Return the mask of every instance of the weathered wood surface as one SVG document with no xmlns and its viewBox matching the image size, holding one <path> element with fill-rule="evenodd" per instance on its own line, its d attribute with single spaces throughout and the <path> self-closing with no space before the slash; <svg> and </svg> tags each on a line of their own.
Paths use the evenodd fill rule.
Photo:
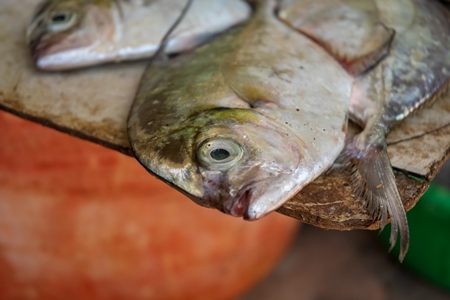
<svg viewBox="0 0 450 300">
<path fill-rule="evenodd" d="M 0 108 L 23 117 L 122 152 L 131 155 L 126 132 L 126 123 L 127 115 L 139 82 L 140 77 L 145 67 L 145 62 L 139 62 L 104 66 L 82 70 L 52 74 L 36 71 L 33 67 L 25 41 L 25 27 L 34 7 L 39 0 L 1 0 L 0 5 Z M 446 96 L 429 108 L 424 108 L 398 126 L 388 137 L 388 151 L 395 169 L 402 171 L 396 175 L 399 188 L 407 209 L 411 209 L 428 187 L 427 181 L 432 180 L 449 155 L 450 143 L 450 97 Z M 359 201 L 353 199 L 348 176 L 342 173 L 320 178 L 308 186 L 280 209 L 279 212 L 323 228 L 344 230 L 357 229 L 375 229 L 379 227 L 378 222 L 373 222 Z M 403 174 L 413 175 L 424 180 L 419 181 Z"/>
</svg>

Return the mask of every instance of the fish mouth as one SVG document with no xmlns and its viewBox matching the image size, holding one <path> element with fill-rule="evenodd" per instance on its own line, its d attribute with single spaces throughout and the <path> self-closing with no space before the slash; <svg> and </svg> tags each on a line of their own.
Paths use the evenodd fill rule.
<svg viewBox="0 0 450 300">
<path fill-rule="evenodd" d="M 47 51 L 50 45 L 48 43 L 44 43 L 43 40 L 45 36 L 45 32 L 41 30 L 36 32 L 30 33 L 27 34 L 27 40 L 30 51 L 31 50 L 32 57 L 36 62 L 43 54 L 43 53 Z"/>
<path fill-rule="evenodd" d="M 226 200 L 223 204 L 223 208 L 224 212 L 235 217 L 242 217 L 247 220 L 249 218 L 248 213 L 252 197 L 253 192 L 252 188 L 247 188 L 242 190 L 239 194 Z"/>
<path fill-rule="evenodd" d="M 40 43 L 39 41 L 35 41 L 32 43 L 30 43 L 30 46 L 33 60 L 37 63 L 39 62 L 39 60 L 48 54 L 53 44 L 53 43 L 48 42 L 46 43 Z"/>
<path fill-rule="evenodd" d="M 86 56 L 81 59 L 73 59 L 74 55 L 90 46 L 89 41 L 85 41 L 75 36 L 64 36 L 49 38 L 44 36 L 39 39 L 30 41 L 31 55 L 37 68 L 42 70 L 51 71 L 65 70 L 72 68 L 81 67 L 89 63 L 89 56 Z"/>
<path fill-rule="evenodd" d="M 284 174 L 276 178 L 272 178 L 269 180 L 264 180 L 258 181 L 258 185 L 254 183 L 243 188 L 235 197 L 231 197 L 223 203 L 223 211 L 233 216 L 240 217 L 248 221 L 252 221 L 260 219 L 279 208 L 307 185 L 313 178 L 309 169 L 298 168 L 297 172 L 290 174 Z M 298 179 L 287 184 L 292 177 Z"/>
<path fill-rule="evenodd" d="M 51 38 L 44 32 L 39 32 L 30 37 L 28 42 L 31 53 L 32 58 L 37 66 L 40 67 L 40 62 L 47 57 L 51 55 L 55 52 L 55 46 L 63 43 L 57 38 Z"/>
</svg>

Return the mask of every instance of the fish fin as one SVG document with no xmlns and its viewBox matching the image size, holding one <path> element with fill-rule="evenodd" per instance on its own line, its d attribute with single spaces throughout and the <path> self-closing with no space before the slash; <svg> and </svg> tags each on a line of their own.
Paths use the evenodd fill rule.
<svg viewBox="0 0 450 300">
<path fill-rule="evenodd" d="M 319 5 L 314 1 L 297 1 L 292 3 L 284 2 L 278 16 L 280 20 L 290 27 L 307 36 L 331 54 L 352 75 L 356 76 L 373 67 L 389 53 L 391 43 L 395 35 L 395 30 L 387 27 L 380 21 L 378 8 L 371 2 L 362 2 L 358 0 L 337 1 Z"/>
<path fill-rule="evenodd" d="M 391 44 L 395 36 L 395 30 L 386 27 L 380 23 L 380 31 L 384 31 L 376 35 L 376 37 L 370 42 L 375 43 L 370 50 L 366 50 L 362 56 L 345 57 L 342 63 L 349 74 L 356 76 L 369 70 L 374 67 L 389 53 Z M 381 29 L 382 26 L 385 29 Z"/>
<path fill-rule="evenodd" d="M 124 14 L 124 10 L 122 6 L 124 4 L 120 3 L 122 2 L 117 1 L 113 2 L 113 6 L 114 4 L 116 8 L 120 19 L 122 22 L 125 19 Z"/>
<path fill-rule="evenodd" d="M 424 108 L 429 108 L 433 106 L 435 102 L 439 101 L 442 99 L 448 99 L 448 95 L 450 91 L 449 92 L 449 88 L 450 86 L 448 81 L 442 88 L 440 88 L 438 92 L 429 99 L 428 100 L 424 105 Z"/>
<path fill-rule="evenodd" d="M 168 59 L 166 52 L 165 54 L 165 49 L 166 49 L 171 35 L 176 29 L 181 22 L 183 20 L 192 4 L 193 0 L 187 0 L 186 4 L 183 8 L 178 17 L 163 37 L 157 50 L 151 59 L 149 64 L 152 64 L 159 60 L 164 61 Z"/>
<path fill-rule="evenodd" d="M 450 91 L 450 77 L 447 80 L 430 95 L 430 94 L 418 99 L 412 106 L 403 108 L 410 112 L 403 114 L 403 119 L 409 115 L 417 114 L 420 111 L 424 109 L 428 109 L 432 107 L 437 101 L 449 99 L 448 98 Z"/>
<path fill-rule="evenodd" d="M 222 73 L 226 82 L 233 92 L 240 98 L 245 101 L 253 108 L 261 104 L 266 103 L 270 103 L 274 104 L 278 102 L 279 96 L 271 86 L 267 84 L 262 82 L 256 78 L 250 75 L 246 74 L 245 69 L 242 69 L 238 66 L 231 64 L 226 64 L 222 69 Z"/>
<path fill-rule="evenodd" d="M 304 34 L 314 41 L 334 57 L 346 70 L 350 75 L 357 76 L 376 66 L 389 52 L 391 43 L 395 35 L 395 30 L 386 27 L 380 23 L 376 30 L 374 28 L 374 34 L 372 39 L 359 48 L 350 45 L 346 45 L 343 40 L 325 39 L 317 35 L 313 32 L 299 30 Z"/>
<path fill-rule="evenodd" d="M 362 136 L 357 134 L 352 142 L 348 144 L 338 159 L 336 166 L 345 167 L 351 172 L 351 182 L 356 198 L 361 200 L 371 216 L 376 220 L 380 220 L 380 231 L 387 225 L 388 215 L 391 223 L 390 250 L 396 245 L 397 238 L 400 233 L 400 249 L 399 260 L 403 261 L 409 246 L 409 231 L 406 212 L 396 185 L 395 178 L 387 152 L 385 143 L 381 143 L 368 147 L 362 147 L 363 151 L 357 145 Z"/>
</svg>

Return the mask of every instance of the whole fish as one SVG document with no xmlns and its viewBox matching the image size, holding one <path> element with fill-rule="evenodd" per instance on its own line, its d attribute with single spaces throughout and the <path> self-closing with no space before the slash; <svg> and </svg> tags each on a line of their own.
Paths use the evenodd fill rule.
<svg viewBox="0 0 450 300">
<path fill-rule="evenodd" d="M 46 0 L 37 7 L 27 30 L 27 38 L 36 66 L 43 70 L 64 70 L 94 65 L 96 64 L 149 57 L 158 49 L 161 40 L 168 29 L 175 21 L 187 0 Z M 242 0 L 196 0 L 186 16 L 173 34 L 166 48 L 167 53 L 181 52 L 194 48 L 211 36 L 247 19 L 251 12 L 249 5 Z"/>
<path fill-rule="evenodd" d="M 394 2 L 386 0 L 374 0 L 379 10 L 380 21 L 387 27 L 395 30 L 395 36 L 390 45 L 390 50 L 386 57 L 370 69 L 355 78 L 349 110 L 351 119 L 365 128 L 347 144 L 337 163 L 352 170 L 353 185 L 357 193 L 374 217 L 381 220 L 381 229 L 385 226 L 389 215 L 392 227 L 390 241 L 392 248 L 395 244 L 399 232 L 401 241 L 400 260 L 404 258 L 409 245 L 409 232 L 406 214 L 396 185 L 394 176 L 386 149 L 386 136 L 395 125 L 427 102 L 433 101 L 448 86 L 450 73 L 450 17 L 448 11 L 437 0 L 398 0 Z M 328 37 L 316 31 L 317 39 L 328 41 Z M 330 26 L 330 30 L 336 27 Z"/>
<path fill-rule="evenodd" d="M 130 143 L 138 160 L 150 171 L 183 192 L 200 205 L 217 208 L 231 215 L 251 220 L 257 219 L 276 209 L 323 172 L 331 165 L 343 148 L 346 134 L 347 114 L 351 89 L 351 79 L 340 65 L 325 51 L 311 40 L 289 28 L 274 17 L 278 0 L 258 1 L 256 12 L 249 22 L 226 33 L 211 43 L 162 65 L 154 64 L 149 66 L 143 78 L 129 117 L 128 123 Z"/>
</svg>

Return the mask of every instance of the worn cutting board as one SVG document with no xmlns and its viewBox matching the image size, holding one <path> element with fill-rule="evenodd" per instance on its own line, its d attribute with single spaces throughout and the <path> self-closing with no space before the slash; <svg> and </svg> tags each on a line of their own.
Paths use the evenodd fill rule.
<svg viewBox="0 0 450 300">
<path fill-rule="evenodd" d="M 39 0 L 1 0 L 0 5 L 0 108 L 23 117 L 122 152 L 128 155 L 132 155 L 126 135 L 126 121 L 128 112 L 146 63 L 140 62 L 109 65 L 87 69 L 61 73 L 43 73 L 34 69 L 25 41 L 25 29 L 34 7 Z M 423 109 L 399 125 L 388 137 L 388 151 L 394 168 L 399 171 L 396 176 L 399 188 L 406 208 L 411 209 L 428 187 L 427 182 L 433 179 L 449 155 L 450 143 L 450 96 L 446 96 L 431 107 Z M 279 212 L 323 228 L 347 230 L 354 229 L 377 229 L 380 223 L 372 221 L 361 204 L 353 199 L 348 176 L 344 174 L 335 174 L 327 177 L 322 176 L 303 190 L 281 208 Z"/>
</svg>

